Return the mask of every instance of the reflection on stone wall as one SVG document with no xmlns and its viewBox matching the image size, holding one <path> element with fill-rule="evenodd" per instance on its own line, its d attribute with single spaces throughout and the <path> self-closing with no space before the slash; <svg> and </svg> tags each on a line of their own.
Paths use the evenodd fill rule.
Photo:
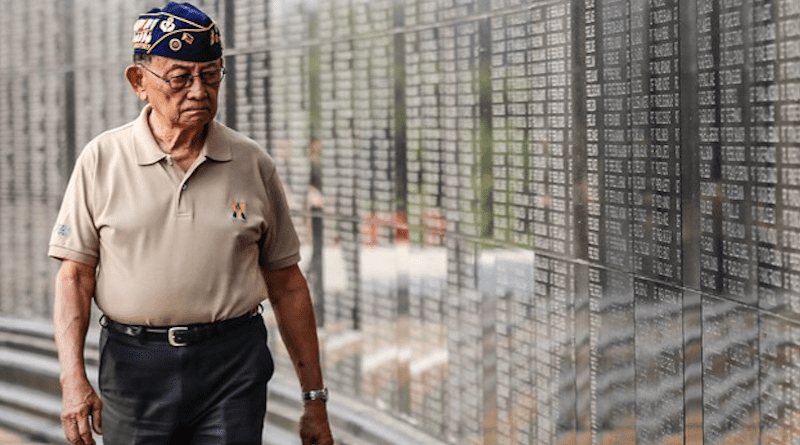
<svg viewBox="0 0 800 445">
<path fill-rule="evenodd" d="M 322 329 L 326 378 L 333 391 L 356 397 L 450 443 L 593 444 L 622 443 L 661 444 L 800 443 L 800 49 L 800 3 L 794 0 L 320 0 L 316 1 L 199 0 L 223 28 L 227 69 L 218 118 L 261 142 L 276 159 L 304 245 L 304 267 L 313 290 Z M 75 155 L 93 135 L 134 117 L 139 106 L 121 77 L 129 56 L 129 29 L 137 12 L 156 5 L 153 1 L 6 0 L 0 34 L 0 313 L 48 319 L 54 265 L 44 258 L 49 231 Z"/>
</svg>

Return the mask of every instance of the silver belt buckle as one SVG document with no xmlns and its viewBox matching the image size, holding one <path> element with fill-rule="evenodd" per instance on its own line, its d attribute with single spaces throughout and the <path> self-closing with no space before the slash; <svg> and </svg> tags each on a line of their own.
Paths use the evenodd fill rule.
<svg viewBox="0 0 800 445">
<path fill-rule="evenodd" d="M 182 342 L 178 342 L 176 338 L 176 332 L 181 331 L 187 331 L 189 327 L 172 327 L 168 330 L 167 335 L 169 344 L 175 347 L 183 347 L 188 345 L 188 343 Z"/>
</svg>

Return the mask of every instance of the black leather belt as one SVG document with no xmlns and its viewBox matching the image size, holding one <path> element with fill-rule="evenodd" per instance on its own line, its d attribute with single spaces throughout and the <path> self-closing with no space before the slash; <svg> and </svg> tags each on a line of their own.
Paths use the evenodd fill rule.
<svg viewBox="0 0 800 445">
<path fill-rule="evenodd" d="M 145 341 L 168 343 L 173 346 L 180 347 L 198 343 L 206 339 L 219 336 L 243 325 L 261 313 L 249 313 L 238 317 L 210 323 L 192 324 L 184 326 L 177 326 L 153 327 L 141 325 L 130 325 L 119 323 L 104 317 L 101 323 L 105 328 L 118 333 Z"/>
</svg>

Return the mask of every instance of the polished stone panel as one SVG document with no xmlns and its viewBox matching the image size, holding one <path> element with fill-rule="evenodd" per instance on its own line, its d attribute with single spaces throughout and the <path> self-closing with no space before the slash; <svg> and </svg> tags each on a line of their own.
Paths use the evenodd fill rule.
<svg viewBox="0 0 800 445">
<path fill-rule="evenodd" d="M 685 389 L 684 371 L 683 310 L 683 294 L 681 289 L 642 279 L 634 279 L 635 315 L 636 419 L 636 443 L 660 444 L 673 443 L 681 440 L 685 427 L 684 393 Z"/>
</svg>

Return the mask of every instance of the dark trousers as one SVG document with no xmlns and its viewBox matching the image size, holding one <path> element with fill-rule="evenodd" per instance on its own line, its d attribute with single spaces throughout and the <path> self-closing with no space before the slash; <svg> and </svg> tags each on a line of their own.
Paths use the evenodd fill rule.
<svg viewBox="0 0 800 445">
<path fill-rule="evenodd" d="M 103 437 L 105 445 L 241 444 L 260 445 L 266 407 L 266 385 L 274 370 L 272 358 L 266 344 L 266 329 L 260 315 L 246 323 L 222 334 L 185 347 L 176 347 L 164 342 L 148 341 L 108 329 L 102 330 L 99 385 L 103 403 L 102 420 L 104 433 Z"/>
</svg>

